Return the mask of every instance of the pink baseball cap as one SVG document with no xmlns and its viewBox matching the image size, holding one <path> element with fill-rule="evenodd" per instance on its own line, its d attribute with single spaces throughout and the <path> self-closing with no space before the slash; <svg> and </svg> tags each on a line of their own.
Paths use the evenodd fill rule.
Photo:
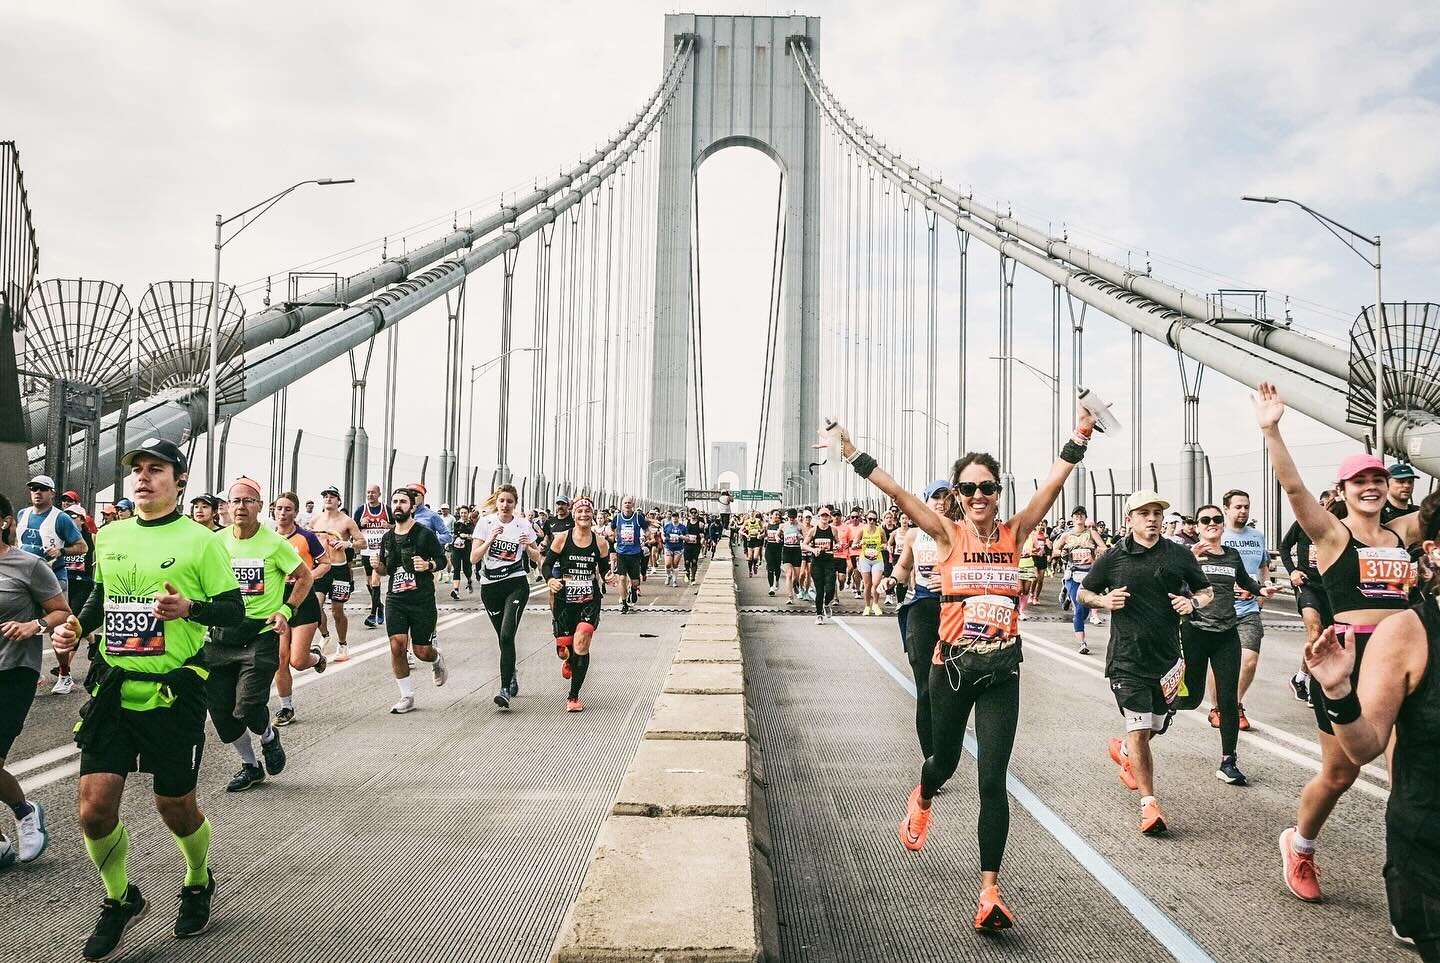
<svg viewBox="0 0 1440 963">
<path fill-rule="evenodd" d="M 1358 453 L 1345 458 L 1338 468 L 1337 481 L 1346 481 L 1365 471 L 1377 471 L 1388 476 L 1389 472 L 1382 459 L 1370 454 Z"/>
</svg>

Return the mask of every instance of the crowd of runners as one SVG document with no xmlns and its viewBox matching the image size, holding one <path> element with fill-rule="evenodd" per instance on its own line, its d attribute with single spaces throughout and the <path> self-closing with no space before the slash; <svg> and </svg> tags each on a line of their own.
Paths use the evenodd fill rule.
<svg viewBox="0 0 1440 963">
<path fill-rule="evenodd" d="M 1132 492 L 1116 532 L 1077 507 L 1067 520 L 1048 522 L 1067 478 L 1087 453 L 1096 421 L 1082 405 L 1074 431 L 1030 501 L 1002 517 L 1002 468 L 990 454 L 968 453 L 920 493 L 911 492 L 835 426 L 843 460 L 885 497 L 882 509 L 820 505 L 724 514 L 640 507 L 631 496 L 606 509 L 586 497 L 556 499 L 553 511 L 521 511 L 517 489 L 503 484 L 481 504 L 431 509 L 424 483 L 370 489 L 354 508 L 333 485 L 311 502 L 240 476 L 221 494 L 187 494 L 187 456 L 171 442 L 151 438 L 124 456 L 129 494 L 92 520 L 75 491 L 60 494 L 43 474 L 30 480 L 28 508 L 0 503 L 0 797 L 16 816 L 16 843 L 0 836 L 0 861 L 39 859 L 49 842 L 44 813 L 3 765 L 38 691 L 88 693 L 74 736 L 80 748 L 79 823 L 106 895 L 83 956 L 109 960 L 150 904 L 126 873 L 130 838 L 119 811 L 128 774 L 151 773 L 156 808 L 186 863 L 174 935 L 193 936 L 207 929 L 216 881 L 209 868 L 211 827 L 195 796 L 208 720 L 240 764 L 226 790 L 239 793 L 286 769 L 281 730 L 297 720 L 294 675 L 350 660 L 349 602 L 369 599 L 365 627 L 385 629 L 398 697 L 388 712 L 407 715 L 418 707 L 412 673 L 425 663 L 437 688 L 450 674 L 437 629 L 443 587 L 455 601 L 478 592 L 497 639 L 499 712 L 520 697 L 515 640 L 531 595 L 546 593 L 567 713 L 585 710 L 581 697 L 607 592 L 629 613 L 652 578 L 671 588 L 696 581 L 700 562 L 728 537 L 744 570 L 784 606 L 813 606 L 816 625 L 826 625 L 848 591 L 865 617 L 895 616 L 917 689 L 915 727 L 921 762 L 897 834 L 908 851 L 925 847 L 937 793 L 954 774 L 973 718 L 978 780 L 979 899 L 973 926 L 985 932 L 1015 925 L 998 883 L 1010 826 L 1006 774 L 1019 720 L 1023 622 L 1048 588 L 1071 615 L 1078 653 L 1089 654 L 1086 629 L 1108 618 L 1105 671 L 1122 723 L 1107 748 L 1121 781 L 1138 795 L 1140 833 L 1159 837 L 1169 825 L 1158 800 L 1156 743 L 1179 711 L 1205 707 L 1221 742 L 1216 777 L 1229 787 L 1248 784 L 1235 752 L 1264 639 L 1261 607 L 1274 603 L 1279 568 L 1242 490 L 1178 513 L 1157 491 Z M 1278 836 L 1280 876 L 1299 900 L 1321 900 L 1316 841 L 1334 805 L 1369 761 L 1387 752 L 1391 775 L 1385 879 L 1395 934 L 1415 943 L 1426 960 L 1440 960 L 1440 677 L 1426 669 L 1440 653 L 1440 493 L 1412 505 L 1414 470 L 1364 454 L 1345 459 L 1327 491 L 1307 491 L 1278 431 L 1284 404 L 1271 386 L 1260 385 L 1254 412 L 1297 522 L 1277 550 L 1306 629 L 1306 651 L 1290 682 L 1295 698 L 1313 705 L 1324 764 L 1298 798 L 1296 821 Z M 53 681 L 41 677 L 45 634 L 55 654 Z M 80 647 L 89 650 L 86 678 L 71 675 Z"/>
</svg>

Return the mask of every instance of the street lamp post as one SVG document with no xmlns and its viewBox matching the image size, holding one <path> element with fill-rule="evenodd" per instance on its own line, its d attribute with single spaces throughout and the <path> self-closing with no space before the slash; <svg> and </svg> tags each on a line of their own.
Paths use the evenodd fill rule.
<svg viewBox="0 0 1440 963">
<path fill-rule="evenodd" d="M 945 447 L 948 449 L 950 437 L 950 427 L 949 423 L 935 417 L 925 410 L 911 407 L 901 409 L 902 413 L 906 413 L 919 414 L 927 418 L 931 422 L 941 427 L 945 430 Z M 931 462 L 933 468 L 934 455 L 933 446 L 927 446 L 927 460 Z"/>
<path fill-rule="evenodd" d="M 1367 236 L 1294 199 L 1281 197 L 1244 195 L 1241 200 L 1269 204 L 1289 203 L 1299 208 L 1327 229 L 1374 270 L 1376 297 L 1374 368 L 1375 382 L 1375 444 L 1378 455 L 1383 459 L 1385 455 L 1383 393 L 1384 348 L 1388 346 L 1388 329 L 1386 325 L 1382 289 L 1381 235 Z M 1374 249 L 1374 261 L 1353 244 L 1351 238 L 1369 245 Z"/>
<path fill-rule="evenodd" d="M 473 416 L 475 381 L 480 375 L 513 353 L 540 351 L 539 347 L 527 346 L 513 348 L 483 362 L 471 365 L 469 371 L 469 400 L 467 414 L 467 474 L 473 467 Z M 506 438 L 503 432 L 499 440 L 498 466 L 503 468 L 506 463 Z M 500 417 L 502 425 L 508 421 L 508 413 L 502 413 Z M 502 395 L 502 405 L 507 402 Z"/>
<path fill-rule="evenodd" d="M 207 327 L 209 334 L 209 359 L 207 403 L 206 464 L 207 484 L 213 492 L 219 489 L 215 475 L 215 441 L 218 406 L 217 384 L 218 376 L 218 342 L 219 312 L 217 302 L 219 294 L 222 249 L 287 195 L 300 187 L 310 184 L 325 186 L 354 183 L 354 178 L 320 178 L 301 181 L 242 211 L 227 218 L 217 212 L 215 220 L 214 271 L 212 288 L 207 315 Z M 226 225 L 248 217 L 229 238 L 223 238 L 223 230 Z"/>
<path fill-rule="evenodd" d="M 991 360 L 1012 361 L 1032 373 L 1052 390 L 1054 397 L 1053 413 L 1059 414 L 1060 381 L 1057 373 L 1052 375 L 1018 357 L 1011 355 L 1000 356 L 990 356 Z M 1058 452 L 1060 448 L 1060 423 L 1058 417 L 1052 417 L 1052 451 Z M 1006 488 L 1013 487 L 1013 474 L 1010 465 L 1004 465 L 1002 471 L 1009 483 Z"/>
<path fill-rule="evenodd" d="M 558 433 L 558 424 L 562 418 L 568 418 L 575 412 L 582 408 L 592 405 L 600 403 L 602 398 L 593 398 L 586 401 L 580 402 L 572 406 L 567 410 L 558 413 L 552 417 L 552 432 Z M 557 465 L 555 472 L 558 478 L 562 473 Z M 558 444 L 554 448 L 558 451 Z M 564 466 L 568 469 L 570 465 Z M 575 481 L 571 479 L 572 485 Z"/>
</svg>

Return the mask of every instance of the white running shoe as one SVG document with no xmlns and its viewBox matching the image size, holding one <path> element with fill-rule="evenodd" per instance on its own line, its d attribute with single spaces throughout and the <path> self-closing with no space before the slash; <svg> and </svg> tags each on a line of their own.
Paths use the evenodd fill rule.
<svg viewBox="0 0 1440 963">
<path fill-rule="evenodd" d="M 825 620 L 823 615 L 817 615 L 815 621 L 815 625 L 825 625 Z"/>
<path fill-rule="evenodd" d="M 1100 626 L 1104 624 L 1101 616 L 1097 613 L 1092 612 L 1089 617 L 1089 624 L 1097 626 Z"/>
<path fill-rule="evenodd" d="M 417 665 L 417 661 L 413 651 L 413 649 L 407 649 L 406 657 L 408 666 L 413 670 Z"/>
<path fill-rule="evenodd" d="M 40 804 L 30 801 L 31 813 L 17 822 L 18 859 L 23 863 L 32 862 L 42 854 L 48 845 L 49 837 L 45 827 L 44 812 Z"/>
<path fill-rule="evenodd" d="M 404 714 L 414 711 L 415 707 L 415 701 L 413 696 L 407 696 L 401 698 L 397 703 L 393 705 L 390 711 L 393 714 Z"/>
<path fill-rule="evenodd" d="M 57 677 L 50 694 L 57 695 L 66 695 L 71 693 L 75 689 L 75 684 L 72 676 L 68 675 L 61 675 Z"/>
<path fill-rule="evenodd" d="M 432 665 L 432 672 L 434 683 L 437 687 L 445 685 L 448 678 L 448 671 L 446 667 L 444 658 L 437 648 L 436 653 L 436 658 Z"/>
</svg>

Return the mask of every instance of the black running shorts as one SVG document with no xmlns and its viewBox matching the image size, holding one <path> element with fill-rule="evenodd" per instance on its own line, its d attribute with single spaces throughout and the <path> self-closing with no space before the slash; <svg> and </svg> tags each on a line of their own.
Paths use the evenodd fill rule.
<svg viewBox="0 0 1440 963">
<path fill-rule="evenodd" d="M 434 645 L 436 637 L 437 613 L 434 596 L 411 600 L 405 597 L 407 593 L 391 593 L 387 595 L 385 609 L 385 622 L 387 634 L 391 636 L 408 635 L 413 645 Z"/>
<path fill-rule="evenodd" d="M 81 750 L 80 774 L 105 773 L 125 776 L 136 771 L 153 774 L 153 791 L 157 796 L 182 797 L 195 790 L 205 741 L 206 708 L 203 702 L 197 708 L 178 703 L 169 707 L 138 711 L 120 708 L 115 718 L 104 723 L 112 731 L 102 750 Z"/>
<path fill-rule="evenodd" d="M 29 667 L 20 666 L 0 671 L 0 760 L 8 757 L 14 742 L 23 729 L 26 717 L 35 697 L 39 674 Z"/>
<path fill-rule="evenodd" d="M 623 577 L 628 577 L 634 579 L 640 578 L 642 574 L 642 564 L 644 556 L 640 553 L 632 554 L 617 553 L 618 567 L 618 574 Z"/>
<path fill-rule="evenodd" d="M 578 604 L 561 604 L 554 609 L 552 620 L 553 633 L 556 638 L 573 636 L 581 622 L 598 627 L 601 611 L 601 600 L 598 594 L 589 601 Z"/>
</svg>

